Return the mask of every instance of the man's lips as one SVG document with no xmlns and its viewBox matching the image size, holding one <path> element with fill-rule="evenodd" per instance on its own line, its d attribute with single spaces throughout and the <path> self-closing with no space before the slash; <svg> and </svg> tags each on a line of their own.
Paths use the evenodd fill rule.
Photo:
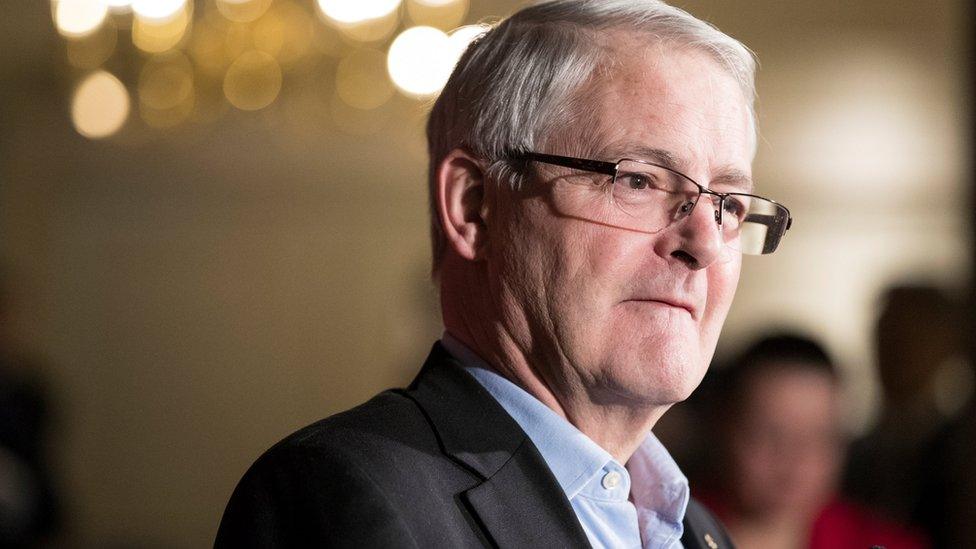
<svg viewBox="0 0 976 549">
<path fill-rule="evenodd" d="M 689 302 L 680 299 L 670 298 L 644 298 L 642 297 L 629 299 L 626 301 L 642 303 L 652 303 L 683 310 L 687 312 L 692 318 L 697 320 L 696 307 Z"/>
</svg>

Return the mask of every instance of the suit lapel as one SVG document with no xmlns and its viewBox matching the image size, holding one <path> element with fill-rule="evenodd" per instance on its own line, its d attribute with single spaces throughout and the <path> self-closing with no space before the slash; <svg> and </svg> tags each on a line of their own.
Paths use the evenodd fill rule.
<svg viewBox="0 0 976 549">
<path fill-rule="evenodd" d="M 695 499 L 690 499 L 683 522 L 684 530 L 681 540 L 684 549 L 729 549 L 735 546 L 725 529 L 711 513 Z"/>
<path fill-rule="evenodd" d="M 708 549 L 703 545 L 703 541 L 700 536 L 695 527 L 691 525 L 686 517 L 683 522 L 684 526 L 684 531 L 681 540 L 683 549 Z"/>
<path fill-rule="evenodd" d="M 405 393 L 425 412 L 446 454 L 482 479 L 481 483 L 464 493 L 463 497 L 492 540 L 501 547 L 589 547 L 587 538 L 568 500 L 537 449 L 515 421 L 473 377 L 463 371 L 463 367 L 438 343 L 434 347 L 422 370 Z"/>
<path fill-rule="evenodd" d="M 518 448 L 512 458 L 496 474 L 464 495 L 497 545 L 501 547 L 589 547 L 589 543 L 570 504 L 547 468 L 543 470 L 544 462 L 533 444 L 526 438 L 524 444 Z"/>
</svg>

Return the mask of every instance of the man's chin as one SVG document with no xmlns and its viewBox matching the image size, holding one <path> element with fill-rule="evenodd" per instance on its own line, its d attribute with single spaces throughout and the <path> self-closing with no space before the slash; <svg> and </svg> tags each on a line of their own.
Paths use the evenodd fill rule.
<svg viewBox="0 0 976 549">
<path fill-rule="evenodd" d="M 690 396 L 700 383 L 702 377 L 696 370 L 689 370 L 681 366 L 674 368 L 661 368 L 658 364 L 658 368 L 652 368 L 649 376 L 647 369 L 637 374 L 632 371 L 624 373 L 629 375 L 615 376 L 608 384 L 607 393 L 614 396 L 619 404 L 643 408 L 669 406 L 685 400 Z"/>
</svg>

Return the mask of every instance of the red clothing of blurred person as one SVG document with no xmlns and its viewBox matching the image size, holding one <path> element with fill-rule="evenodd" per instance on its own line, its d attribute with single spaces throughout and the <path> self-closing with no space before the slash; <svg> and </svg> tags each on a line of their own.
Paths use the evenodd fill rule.
<svg viewBox="0 0 976 549">
<path fill-rule="evenodd" d="M 875 546 L 879 546 L 885 549 L 927 549 L 931 546 L 923 537 L 895 523 L 886 520 L 860 506 L 835 498 L 821 510 L 814 520 L 810 528 L 808 549 L 869 549 Z M 739 525 L 739 517 L 734 516 L 727 504 L 713 494 L 703 494 L 699 492 L 698 499 L 726 524 L 734 538 Z"/>
<path fill-rule="evenodd" d="M 840 500 L 834 500 L 823 509 L 815 520 L 811 530 L 809 549 L 822 549 L 869 548 L 873 546 L 881 546 L 887 549 L 925 549 L 930 547 L 923 537 L 896 524 L 878 517 L 869 511 L 856 505 Z"/>
</svg>

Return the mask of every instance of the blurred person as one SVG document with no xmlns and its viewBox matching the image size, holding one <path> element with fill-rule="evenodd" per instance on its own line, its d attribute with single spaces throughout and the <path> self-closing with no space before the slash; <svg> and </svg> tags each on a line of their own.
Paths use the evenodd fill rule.
<svg viewBox="0 0 976 549">
<path fill-rule="evenodd" d="M 527 7 L 487 32 L 468 47 L 434 106 L 428 124 L 433 272 L 439 289 L 445 331 L 413 383 L 407 389 L 387 391 L 363 405 L 300 430 L 268 450 L 245 474 L 227 505 L 216 539 L 217 547 L 367 546 L 396 547 L 730 547 L 722 526 L 689 495 L 688 481 L 650 430 L 664 412 L 690 394 L 704 376 L 737 285 L 743 253 L 772 253 L 792 221 L 786 208 L 752 194 L 751 165 L 756 145 L 753 105 L 755 62 L 745 46 L 686 13 L 656 0 L 557 0 Z"/>
<path fill-rule="evenodd" d="M 758 340 L 713 381 L 720 389 L 712 393 L 717 399 L 711 408 L 711 422 L 716 428 L 715 466 L 704 501 L 724 520 L 734 541 L 745 548 L 866 549 L 877 545 L 892 549 L 926 548 L 923 538 L 838 496 L 837 492 L 845 450 L 845 438 L 842 428 L 842 389 L 836 366 L 820 344 L 803 336 L 781 333 Z"/>
<path fill-rule="evenodd" d="M 8 283 L 0 272 L 0 547 L 37 547 L 52 541 L 60 526 L 59 508 L 46 457 L 46 442 L 49 414 L 46 393 L 37 363 L 20 349 L 12 330 L 12 301 L 7 287 Z"/>
<path fill-rule="evenodd" d="M 941 518 L 942 522 L 935 535 L 935 539 L 940 547 L 963 547 L 972 544 L 972 526 L 976 521 L 976 443 L 976 404 L 971 400 L 967 409 L 951 424 L 935 450 L 935 455 L 939 456 L 939 465 L 941 472 L 938 484 L 945 496 L 945 513 Z"/>
<path fill-rule="evenodd" d="M 941 373 L 963 354 L 962 323 L 959 306 L 941 289 L 932 284 L 896 285 L 884 293 L 875 332 L 877 367 L 882 396 L 878 423 L 853 445 L 845 488 L 851 497 L 900 521 L 912 524 L 924 530 L 938 546 L 951 546 L 947 526 L 956 512 L 951 495 L 960 479 L 951 478 L 951 474 L 960 472 L 960 466 L 950 463 L 962 425 L 946 410 L 939 406 L 937 382 Z M 964 472 L 971 474 L 971 467 Z"/>
</svg>

